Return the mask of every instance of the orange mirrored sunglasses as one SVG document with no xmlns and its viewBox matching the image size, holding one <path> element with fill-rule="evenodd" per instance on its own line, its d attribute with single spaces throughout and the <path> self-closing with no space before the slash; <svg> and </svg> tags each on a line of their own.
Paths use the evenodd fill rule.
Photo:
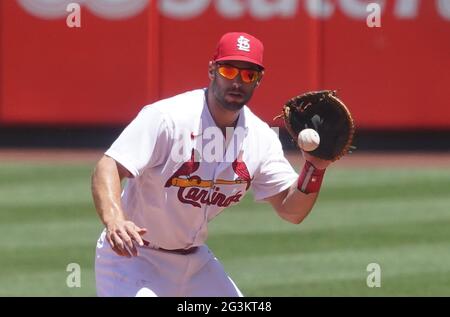
<svg viewBox="0 0 450 317">
<path fill-rule="evenodd" d="M 241 69 L 230 65 L 222 64 L 218 64 L 218 68 L 217 69 L 219 74 L 225 78 L 231 80 L 235 78 L 240 73 L 242 81 L 245 83 L 252 83 L 258 80 L 261 76 L 261 72 L 256 70 L 250 69 Z"/>
</svg>

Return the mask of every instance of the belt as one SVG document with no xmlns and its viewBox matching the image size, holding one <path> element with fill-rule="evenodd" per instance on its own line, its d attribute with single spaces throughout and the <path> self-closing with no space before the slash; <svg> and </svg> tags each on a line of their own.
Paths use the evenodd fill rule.
<svg viewBox="0 0 450 317">
<path fill-rule="evenodd" d="M 178 254 L 185 255 L 193 253 L 197 251 L 198 247 L 193 247 L 185 249 L 167 249 L 156 246 L 150 243 L 150 242 L 143 239 L 144 246 L 157 250 L 165 252 L 173 253 Z"/>
</svg>

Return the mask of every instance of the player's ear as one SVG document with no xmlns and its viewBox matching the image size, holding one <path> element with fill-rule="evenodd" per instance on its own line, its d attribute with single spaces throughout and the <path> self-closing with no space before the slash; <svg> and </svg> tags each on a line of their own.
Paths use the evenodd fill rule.
<svg viewBox="0 0 450 317">
<path fill-rule="evenodd" d="M 211 61 L 209 62 L 208 71 L 208 76 L 210 80 L 213 80 L 214 78 L 214 74 L 215 66 L 213 61 Z"/>
<path fill-rule="evenodd" d="M 256 83 L 256 87 L 258 87 L 260 84 L 262 80 L 264 73 L 264 71 L 262 71 L 261 74 Z"/>
</svg>

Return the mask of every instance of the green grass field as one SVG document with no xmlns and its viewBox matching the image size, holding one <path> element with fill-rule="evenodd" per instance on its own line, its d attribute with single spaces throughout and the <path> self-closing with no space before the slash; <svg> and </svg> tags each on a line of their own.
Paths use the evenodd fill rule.
<svg viewBox="0 0 450 317">
<path fill-rule="evenodd" d="M 250 194 L 240 205 L 224 212 L 210 224 L 209 245 L 246 296 L 450 296 L 450 169 L 358 169 L 330 168 L 317 204 L 310 216 L 298 226 L 283 222 L 267 204 L 254 203 Z M 61 165 L 18 163 L 1 163 L 0 168 L 0 296 L 95 296 L 93 264 L 95 245 L 101 227 L 92 205 L 90 193 L 90 173 L 93 165 Z M 381 288 L 370 288 L 366 285 L 367 265 L 374 262 L 381 266 Z M 81 267 L 81 288 L 69 288 L 66 284 L 68 263 L 78 263 Z"/>
</svg>

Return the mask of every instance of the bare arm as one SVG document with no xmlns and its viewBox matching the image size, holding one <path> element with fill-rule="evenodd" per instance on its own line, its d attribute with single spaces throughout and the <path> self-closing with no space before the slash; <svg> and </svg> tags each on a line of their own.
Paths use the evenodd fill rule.
<svg viewBox="0 0 450 317">
<path fill-rule="evenodd" d="M 100 219 L 107 229 L 106 238 L 112 248 L 118 255 L 130 257 L 132 255 L 137 255 L 137 250 L 133 242 L 134 241 L 143 246 L 143 242 L 140 236 L 146 232 L 146 228 L 140 228 L 130 221 L 126 219 L 122 210 L 121 201 L 121 180 L 127 177 L 129 178 L 133 176 L 128 170 L 111 158 L 107 156 L 103 156 L 97 164 L 92 176 L 92 195 L 97 213 Z"/>
<path fill-rule="evenodd" d="M 273 207 L 277 212 L 280 217 L 292 223 L 297 224 L 303 221 L 312 209 L 320 192 L 306 194 L 300 191 L 297 187 L 297 181 L 291 187 L 278 194 L 266 199 Z M 325 169 L 331 162 L 319 159 L 312 156 L 307 153 L 304 153 L 305 158 L 313 164 L 316 168 Z"/>
</svg>

